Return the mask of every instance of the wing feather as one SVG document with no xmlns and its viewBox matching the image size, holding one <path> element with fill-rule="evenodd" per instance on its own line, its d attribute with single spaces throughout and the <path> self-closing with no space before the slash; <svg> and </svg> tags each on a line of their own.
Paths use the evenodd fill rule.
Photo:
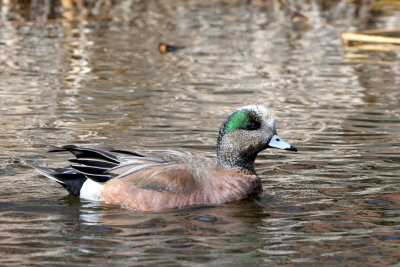
<svg viewBox="0 0 400 267">
<path fill-rule="evenodd" d="M 71 166 L 67 170 L 78 173 L 89 179 L 102 183 L 122 181 L 143 189 L 165 192 L 187 193 L 197 188 L 201 183 L 198 172 L 191 167 L 192 161 L 203 162 L 209 162 L 208 159 L 197 153 L 183 152 L 167 150 L 135 150 L 131 151 L 123 150 L 112 150 L 109 152 L 99 149 L 79 147 L 71 145 L 52 150 L 52 152 L 70 151 L 76 158 L 69 161 L 76 164 Z M 55 175 L 49 175 L 54 179 Z"/>
<path fill-rule="evenodd" d="M 171 164 L 173 165 L 161 166 L 155 166 L 151 168 L 148 168 L 133 172 L 121 178 L 122 182 L 132 184 L 140 188 L 150 190 L 162 192 L 172 192 L 185 194 L 190 192 L 195 189 L 199 186 L 199 182 L 186 165 L 178 164 Z"/>
</svg>

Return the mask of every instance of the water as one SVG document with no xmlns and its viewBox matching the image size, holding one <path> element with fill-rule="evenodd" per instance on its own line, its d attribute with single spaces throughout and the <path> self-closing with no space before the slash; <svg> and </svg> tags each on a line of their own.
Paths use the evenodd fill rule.
<svg viewBox="0 0 400 267">
<path fill-rule="evenodd" d="M 69 265 L 73 266 L 124 265 L 241 265 L 336 266 L 395 265 L 399 263 L 400 217 L 399 164 L 400 160 L 399 51 L 347 52 L 342 49 L 340 34 L 347 30 L 379 29 L 400 27 L 398 9 L 385 9 L 377 15 L 364 9 L 360 11 L 345 1 L 302 4 L 304 11 L 315 19 L 306 27 L 291 24 L 289 7 L 277 8 L 273 3 L 259 4 L 184 1 L 177 3 L 139 2 L 108 6 L 104 3 L 91 7 L 93 14 L 86 20 L 84 14 L 76 13 L 77 20 L 63 20 L 59 8 L 47 19 L 45 6 L 26 7 L 3 4 L 1 13 L 0 42 L 0 147 L 0 265 Z M 68 156 L 45 153 L 52 145 L 91 144 L 128 148 L 170 149 L 201 151 L 214 158 L 218 127 L 225 117 L 234 109 L 245 104 L 263 104 L 275 112 L 279 136 L 299 148 L 299 153 L 271 150 L 261 153 L 257 160 L 257 170 L 263 181 L 264 196 L 232 204 L 155 213 L 131 211 L 112 205 L 93 203 L 71 197 L 59 186 L 34 173 L 25 163 L 33 163 L 45 166 L 63 166 Z M 163 55 L 156 50 L 160 41 L 187 46 L 185 50 Z"/>
</svg>

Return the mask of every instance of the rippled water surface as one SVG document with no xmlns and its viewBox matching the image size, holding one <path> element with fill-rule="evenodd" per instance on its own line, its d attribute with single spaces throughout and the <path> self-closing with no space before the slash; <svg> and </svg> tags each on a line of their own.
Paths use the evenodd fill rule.
<svg viewBox="0 0 400 267">
<path fill-rule="evenodd" d="M 99 1 L 89 16 L 84 11 L 72 10 L 75 20 L 67 20 L 68 14 L 58 7 L 51 18 L 44 19 L 40 7 L 2 5 L 0 21 L 0 265 L 49 265 L 64 264 L 74 266 L 170 264 L 175 265 L 227 265 L 348 266 L 395 265 L 400 263 L 400 105 L 400 55 L 398 51 L 344 51 L 339 35 L 345 31 L 400 27 L 400 11 L 392 8 L 376 13 L 370 10 L 360 10 L 346 1 L 306 1 L 300 5 L 310 19 L 302 24 L 291 22 L 292 7 L 268 3 L 181 1 L 124 2 L 115 6 L 107 6 L 107 1 Z M 256 168 L 263 182 L 264 195 L 259 198 L 224 205 L 155 213 L 132 211 L 112 205 L 87 202 L 70 196 L 58 185 L 34 173 L 26 164 L 32 163 L 45 166 L 63 166 L 68 155 L 47 154 L 51 145 L 86 144 L 122 147 L 128 149 L 141 148 L 201 151 L 214 158 L 217 134 L 221 121 L 235 108 L 246 104 L 263 104 L 275 112 L 279 136 L 298 147 L 299 153 L 267 149 L 258 156 Z M 187 47 L 174 53 L 160 54 L 157 45 L 162 41 Z"/>
</svg>

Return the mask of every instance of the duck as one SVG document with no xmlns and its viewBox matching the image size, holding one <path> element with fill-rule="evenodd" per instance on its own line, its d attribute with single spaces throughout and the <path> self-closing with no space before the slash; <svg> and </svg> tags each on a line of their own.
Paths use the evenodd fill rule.
<svg viewBox="0 0 400 267">
<path fill-rule="evenodd" d="M 71 195 L 91 201 L 99 201 L 119 205 L 125 208 L 141 211 L 157 211 L 186 208 L 197 206 L 209 206 L 235 202 L 260 195 L 263 191 L 261 181 L 255 170 L 255 161 L 258 153 L 268 148 L 274 148 L 297 152 L 297 148 L 287 143 L 278 136 L 273 114 L 265 107 L 261 105 L 248 105 L 236 109 L 223 122 L 219 130 L 216 149 L 217 157 L 211 158 L 199 152 L 167 150 L 150 150 L 138 149 L 134 150 L 116 149 L 103 150 L 95 148 L 70 145 L 55 148 L 48 152 L 70 152 L 73 156 L 68 167 L 51 167 L 31 166 L 40 174 L 56 182 L 66 189 Z"/>
<path fill-rule="evenodd" d="M 186 48 L 187 47 L 183 46 L 172 45 L 161 42 L 160 44 L 159 42 L 159 51 L 161 54 L 165 54 L 169 52 L 175 52 L 182 49 Z"/>
</svg>

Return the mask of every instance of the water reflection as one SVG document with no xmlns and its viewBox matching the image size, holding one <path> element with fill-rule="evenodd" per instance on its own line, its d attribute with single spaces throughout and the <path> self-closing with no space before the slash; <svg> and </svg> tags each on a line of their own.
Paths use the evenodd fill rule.
<svg viewBox="0 0 400 267">
<path fill-rule="evenodd" d="M 226 3 L 217 1 L 180 3 L 128 1 L 106 7 L 107 0 L 60 10 L 33 2 L 28 4 L 5 2 L 0 10 L 0 142 L 2 149 L 0 156 L 0 238 L 1 264 L 30 264 L 51 265 L 61 262 L 73 265 L 140 264 L 283 265 L 395 265 L 398 261 L 399 152 L 399 68 L 397 52 L 359 52 L 353 57 L 342 51 L 340 35 L 343 31 L 373 28 L 394 28 L 399 22 L 398 10 L 386 11 L 385 6 L 378 15 L 371 9 L 374 5 L 356 5 L 341 1 L 312 1 L 301 4 L 300 10 L 277 1 L 262 3 L 258 1 Z M 106 204 L 85 202 L 66 196 L 62 189 L 33 173 L 24 163 L 59 166 L 69 156 L 44 153 L 51 145 L 94 144 L 127 148 L 143 147 L 157 149 L 200 150 L 214 157 L 218 127 L 224 117 L 236 107 L 252 103 L 264 104 L 275 111 L 279 134 L 299 148 L 300 154 L 286 154 L 268 150 L 258 156 L 257 169 L 263 181 L 264 195 L 258 199 L 213 207 L 156 213 L 141 213 Z M 188 47 L 175 53 L 160 54 L 157 46 L 161 40 Z M 293 24 L 293 10 L 307 15 L 306 28 Z"/>
</svg>

